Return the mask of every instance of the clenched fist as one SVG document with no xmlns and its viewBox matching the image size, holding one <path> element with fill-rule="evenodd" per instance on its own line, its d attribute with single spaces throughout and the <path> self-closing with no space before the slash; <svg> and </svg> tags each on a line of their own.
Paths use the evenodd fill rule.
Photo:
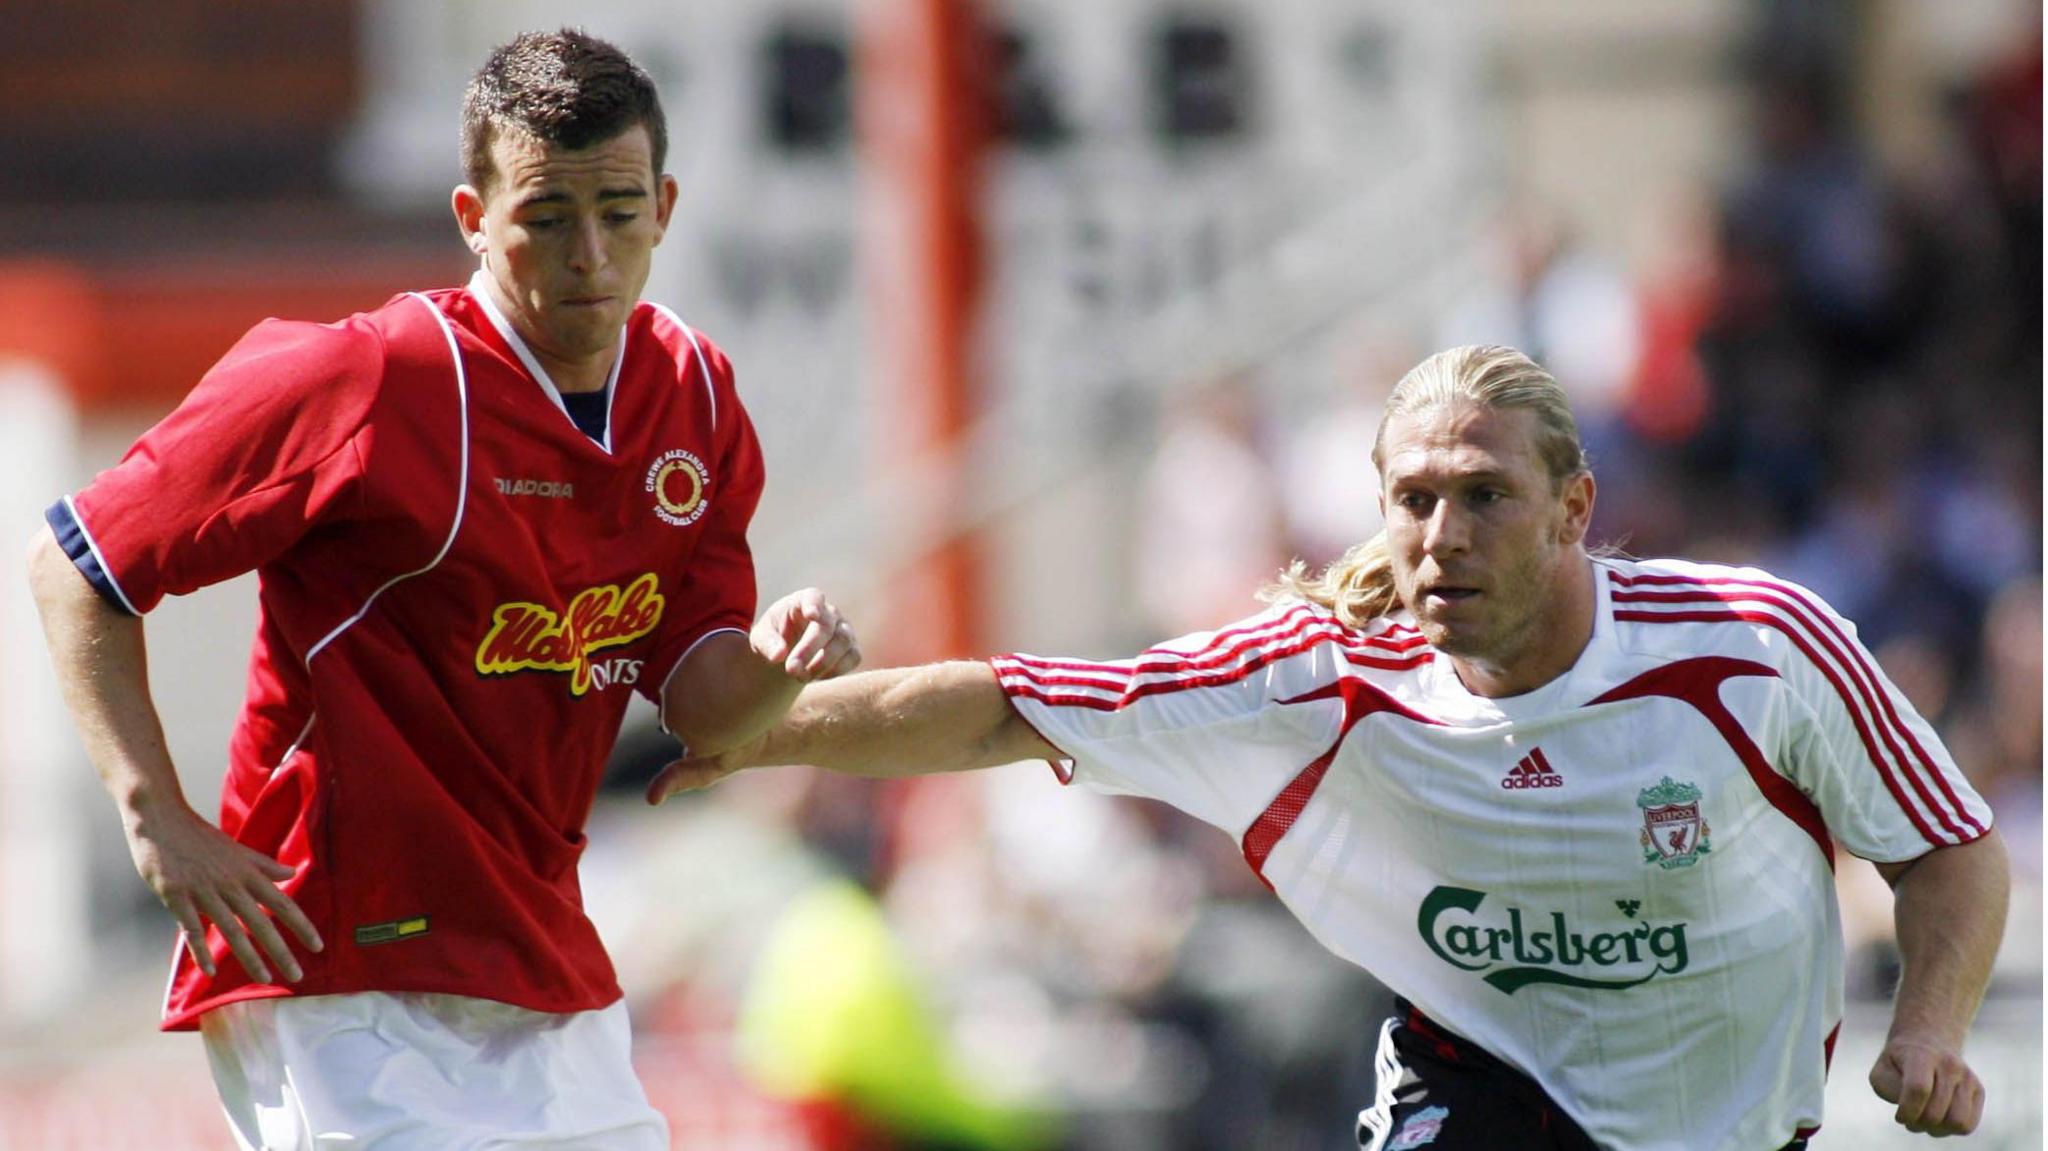
<svg viewBox="0 0 2048 1151">
<path fill-rule="evenodd" d="M 749 632 L 749 644 L 760 657 L 779 665 L 790 677 L 806 682 L 828 679 L 856 670 L 862 661 L 858 641 L 849 624 L 818 588 L 806 588 L 777 599 L 761 615 Z"/>
</svg>

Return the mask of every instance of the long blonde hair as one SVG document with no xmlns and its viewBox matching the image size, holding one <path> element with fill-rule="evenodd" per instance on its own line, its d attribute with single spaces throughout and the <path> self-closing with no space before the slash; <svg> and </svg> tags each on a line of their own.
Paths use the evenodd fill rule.
<svg viewBox="0 0 2048 1151">
<path fill-rule="evenodd" d="M 1519 351 L 1497 345 L 1458 346 L 1432 355 L 1408 371 L 1389 394 L 1371 452 L 1376 469 L 1382 468 L 1386 426 L 1396 416 L 1464 401 L 1499 410 L 1527 409 L 1538 417 L 1537 448 L 1557 492 L 1572 475 L 1590 471 L 1563 388 L 1547 371 Z M 1267 602 L 1297 599 L 1327 607 L 1347 626 L 1360 627 L 1399 608 L 1387 535 L 1384 529 L 1312 575 L 1303 561 L 1296 559 L 1259 596 Z"/>
</svg>

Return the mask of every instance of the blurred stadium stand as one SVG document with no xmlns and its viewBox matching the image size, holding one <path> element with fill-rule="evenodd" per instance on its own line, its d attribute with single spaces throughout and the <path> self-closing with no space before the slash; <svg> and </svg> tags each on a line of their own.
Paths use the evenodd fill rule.
<svg viewBox="0 0 2048 1151">
<path fill-rule="evenodd" d="M 649 286 L 731 352 L 772 466 L 755 533 L 763 589 L 821 583 L 849 608 L 872 652 L 888 659 L 892 585 L 937 544 L 970 537 L 988 560 L 978 602 L 989 645 L 1106 656 L 1253 608 L 1246 577 L 1374 530 L 1366 441 L 1393 378 L 1444 339 L 1504 339 L 1540 352 L 1574 390 L 1603 486 L 1598 532 L 1635 552 L 1757 562 L 1817 588 L 1850 616 L 1991 801 L 2016 857 L 2013 924 L 1972 1050 L 1993 1102 L 1978 1148 L 2041 1146 L 2041 13 L 2037 1 L 1481 0 L 990 1 L 990 103 L 998 135 L 983 172 L 987 255 L 974 428 L 951 453 L 889 455 L 871 284 L 893 256 L 866 210 L 858 112 L 863 8 L 849 0 L 584 1 L 573 18 L 639 56 L 664 88 L 682 204 Z M 1157 807 L 1065 791 L 1028 764 L 969 779 L 875 786 L 784 771 L 651 812 L 636 797 L 668 743 L 635 711 L 594 823 L 584 883 L 635 1006 L 643 1075 L 684 1148 L 1340 1149 L 1370 1086 L 1368 1045 L 1385 993 L 1314 944 L 1257 885 L 1225 838 Z M 269 313 L 324 319 L 466 270 L 446 213 L 461 85 L 492 43 L 564 15 L 540 0 L 0 4 L 0 524 L 25 537 L 44 504 L 112 461 L 246 325 Z M 134 877 L 116 827 L 61 716 L 18 579 L 0 589 L 0 1148 L 217 1147 L 224 1138 L 196 1042 L 152 1032 L 171 925 Z M 879 909 L 873 976 L 815 1011 L 893 1011 L 898 1047 L 793 1055 L 776 1037 L 777 986 L 758 962 L 836 877 L 857 880 Z M 151 618 L 152 676 L 193 802 L 211 806 L 251 628 L 249 579 L 170 603 Z M 1864 1085 L 1894 971 L 1887 893 L 1868 866 L 1842 868 L 1853 1000 L 1818 1148 L 1913 1146 Z M 1235 562 L 1215 597 L 1166 596 L 1224 548 Z M 935 489 L 963 494 L 944 520 L 914 513 Z"/>
</svg>

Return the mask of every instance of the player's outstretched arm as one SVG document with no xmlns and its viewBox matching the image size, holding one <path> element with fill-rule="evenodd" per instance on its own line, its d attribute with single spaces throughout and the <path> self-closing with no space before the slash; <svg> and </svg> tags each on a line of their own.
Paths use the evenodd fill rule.
<svg viewBox="0 0 2048 1151">
<path fill-rule="evenodd" d="M 1895 919 L 1903 971 L 1886 1044 L 1869 1076 L 1875 1092 L 1897 1106 L 1896 1121 L 1912 1131 L 1941 1136 L 1974 1132 L 1982 1116 L 1985 1096 L 1983 1084 L 1962 1057 L 1965 1038 L 1983 997 L 2004 926 L 2009 895 L 2009 865 L 2002 841 L 1995 829 L 1970 844 L 1938 848 L 1908 863 L 1878 865 L 1895 892 Z"/>
<path fill-rule="evenodd" d="M 303 974 L 273 919 L 282 922 L 309 950 L 320 951 L 323 943 L 310 921 L 276 883 L 291 876 L 292 869 L 230 838 L 189 807 L 178 781 L 149 692 L 142 620 L 114 609 L 97 595 L 46 528 L 30 544 L 28 574 L 62 692 L 89 754 L 119 810 L 132 857 L 139 874 L 180 923 L 193 960 L 211 976 L 216 968 L 205 938 L 205 923 L 211 920 L 249 976 L 261 984 L 273 981 L 265 954 L 291 982 Z"/>
<path fill-rule="evenodd" d="M 658 803 L 674 792 L 700 788 L 748 767 L 808 764 L 849 774 L 888 777 L 974 769 L 1059 754 L 1010 705 L 989 666 L 979 662 L 948 662 L 914 667 L 877 670 L 807 687 L 782 721 L 757 738 L 720 754 L 691 756 L 668 766 L 649 786 L 648 801 Z"/>
<path fill-rule="evenodd" d="M 785 713 L 805 683 L 844 675 L 858 667 L 862 656 L 853 629 L 819 589 L 807 588 L 780 598 L 764 611 L 744 638 L 736 633 L 714 633 L 695 648 L 664 686 L 661 704 L 664 725 L 697 754 L 716 754 L 755 739 Z"/>
</svg>

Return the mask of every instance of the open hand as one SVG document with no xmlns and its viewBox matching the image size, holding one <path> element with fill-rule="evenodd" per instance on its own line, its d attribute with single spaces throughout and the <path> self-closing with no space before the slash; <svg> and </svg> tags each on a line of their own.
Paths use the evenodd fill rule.
<svg viewBox="0 0 2048 1151">
<path fill-rule="evenodd" d="M 210 977 L 217 972 L 206 938 L 206 923 L 211 922 L 249 976 L 257 983 L 273 983 L 272 972 L 262 956 L 269 955 L 288 981 L 298 981 L 304 974 L 276 925 L 281 921 L 310 951 L 322 951 L 324 944 L 307 916 L 276 884 L 292 876 L 294 869 L 236 841 L 181 803 L 156 817 L 140 821 L 128 831 L 131 854 L 139 874 L 182 926 L 185 944 L 196 964 Z"/>
<path fill-rule="evenodd" d="M 788 676 L 807 682 L 832 678 L 855 670 L 861 663 L 860 647 L 851 627 L 819 589 L 806 588 L 778 599 L 765 610 L 749 632 L 750 647 L 763 658 L 780 666 Z"/>
<path fill-rule="evenodd" d="M 1959 1051 L 1944 1044 L 1904 1036 L 1888 1039 L 1868 1078 L 1878 1096 L 1898 1105 L 1894 1120 L 1910 1131 L 1936 1136 L 1965 1135 L 1974 1131 L 1982 1117 L 1985 1098 L 1984 1085 L 1963 1060 Z"/>
<path fill-rule="evenodd" d="M 658 805 L 674 793 L 704 789 L 751 765 L 751 757 L 761 749 L 764 740 L 756 739 L 742 746 L 719 754 L 700 757 L 688 756 L 668 764 L 658 773 L 649 786 L 646 796 L 649 804 Z"/>
</svg>

